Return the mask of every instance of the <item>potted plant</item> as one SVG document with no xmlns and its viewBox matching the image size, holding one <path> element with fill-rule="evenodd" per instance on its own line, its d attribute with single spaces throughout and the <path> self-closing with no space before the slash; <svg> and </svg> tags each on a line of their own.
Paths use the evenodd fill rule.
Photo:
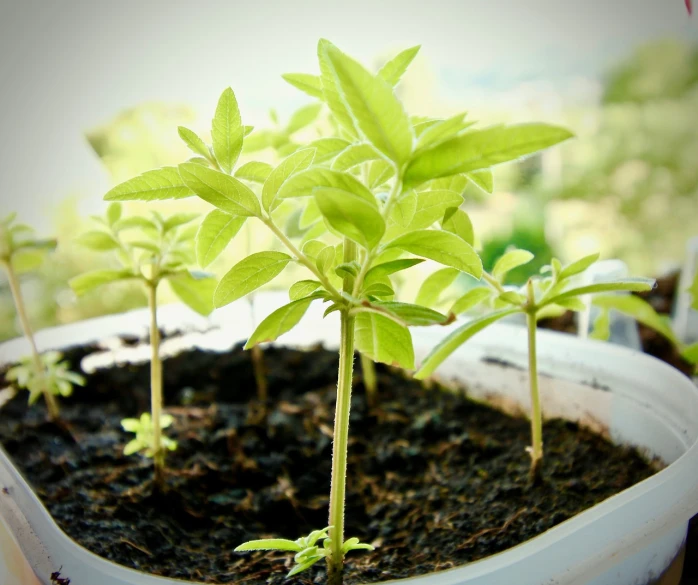
<svg viewBox="0 0 698 585">
<path fill-rule="evenodd" d="M 97 484 L 108 489 L 96 502 L 80 502 L 82 529 L 110 506 L 121 529 L 118 541 L 81 535 L 82 542 L 106 555 L 174 578 L 282 582 L 286 575 L 324 579 L 323 559 L 330 583 L 354 580 L 343 572 L 346 552 L 375 549 L 348 558 L 362 582 L 409 576 L 412 582 L 489 583 L 588 582 L 613 575 L 622 583 L 649 582 L 675 562 L 695 499 L 696 432 L 688 413 L 698 405 L 696 391 L 675 372 L 623 350 L 548 334 L 535 335 L 537 363 L 548 375 L 540 389 L 544 411 L 646 449 L 667 463 L 686 455 L 655 475 L 642 456 L 562 421 L 550 425 L 565 438 L 555 470 L 543 471 L 543 481 L 529 487 L 527 465 L 520 463 L 528 423 L 477 403 L 486 399 L 501 407 L 528 409 L 516 360 L 526 356 L 526 335 L 516 327 L 494 326 L 444 360 L 440 376 L 468 383 L 468 398 L 394 375 L 393 388 L 381 389 L 380 408 L 369 410 L 352 397 L 354 348 L 374 362 L 411 368 L 463 325 L 427 306 L 396 301 L 391 275 L 427 260 L 482 278 L 482 265 L 472 245 L 472 225 L 461 207 L 463 183 L 471 182 L 492 190 L 490 166 L 516 159 L 569 138 L 569 131 L 540 123 L 473 130 L 463 114 L 444 119 L 409 118 L 392 91 L 417 51 L 404 51 L 374 75 L 326 40 L 319 43 L 320 76 L 293 74 L 285 78 L 328 105 L 338 133 L 293 150 L 273 169 L 255 161 L 237 167 L 246 136 L 233 90 L 223 92 L 212 125 L 212 148 L 195 135 L 185 139 L 200 156 L 197 160 L 149 172 L 115 187 L 106 197 L 109 201 L 179 199 L 196 195 L 214 206 L 222 222 L 203 222 L 196 239 L 231 241 L 221 226 L 236 218 L 259 221 L 287 251 L 269 250 L 250 254 L 223 275 L 212 296 L 214 306 L 227 308 L 217 320 L 226 338 L 251 346 L 284 338 L 292 346 L 324 345 L 339 350 L 335 379 L 323 377 L 337 362 L 331 351 L 269 350 L 271 412 L 262 424 L 249 425 L 238 410 L 249 394 L 241 383 L 243 371 L 232 367 L 241 349 L 219 356 L 192 349 L 171 361 L 170 398 L 188 384 L 211 385 L 194 365 L 201 362 L 212 381 L 229 372 L 217 391 L 235 397 L 180 410 L 189 422 L 173 429 L 179 448 L 171 454 L 172 482 L 154 498 L 137 464 L 120 459 L 103 474 L 83 475 L 81 481 L 92 494 Z M 97 581 L 112 584 L 161 582 L 157 577 L 113 564 L 80 548 L 57 528 L 4 453 L 0 475 L 7 491 L 0 507 L 41 578 L 69 579 L 76 585 Z M 288 298 L 261 294 L 259 300 L 276 307 L 249 335 L 236 324 L 250 320 L 245 296 L 272 280 L 292 263 L 311 273 L 288 288 Z M 95 438 L 90 451 L 103 462 L 119 456 L 118 409 L 108 393 L 102 397 L 107 448 Z M 115 388 L 104 376 L 120 372 L 121 401 L 137 401 L 138 367 L 90 373 L 87 386 Z M 302 247 L 276 221 L 282 207 L 300 208 L 309 224 Z M 59 516 L 75 478 L 69 474 L 41 488 Z M 22 467 L 30 477 L 53 462 L 30 452 L 16 437 L 8 448 L 27 457 Z M 62 343 L 76 344 L 115 328 L 114 319 L 92 323 L 88 335 L 64 328 Z M 566 515 L 539 510 L 564 494 L 577 512 L 605 500 L 553 529 Z M 570 291 L 559 275 L 571 267 L 554 266 L 548 291 L 557 306 Z M 447 568 L 508 547 L 504 537 L 513 530 L 524 543 L 510 551 L 442 573 Z M 586 453 L 592 485 L 569 474 L 581 452 Z M 632 473 L 605 483 L 597 476 L 615 463 Z M 494 279 L 497 302 L 524 307 Z M 252 560 L 220 545 L 237 537 L 240 551 L 257 550 Z M 144 315 L 120 322 L 123 335 L 140 327 Z M 493 511 L 488 525 L 471 528 L 483 511 Z M 350 405 L 356 416 L 353 450 L 349 433 Z M 185 543 L 172 532 L 174 525 L 187 526 Z M 481 419 L 493 420 L 489 435 L 477 429 Z M 24 413 L 12 402 L 3 416 Z M 359 479 L 347 499 L 347 477 Z M 609 495 L 640 480 L 645 480 L 606 501 Z M 311 379 L 315 388 L 294 388 Z M 413 340 L 409 327 L 423 326 Z M 205 565 L 184 566 L 195 557 Z M 82 450 L 65 444 L 72 456 Z M 489 499 L 495 485 L 500 500 Z M 326 305 L 321 316 L 315 300 Z M 34 532 L 20 530 L 28 521 Z"/>
</svg>

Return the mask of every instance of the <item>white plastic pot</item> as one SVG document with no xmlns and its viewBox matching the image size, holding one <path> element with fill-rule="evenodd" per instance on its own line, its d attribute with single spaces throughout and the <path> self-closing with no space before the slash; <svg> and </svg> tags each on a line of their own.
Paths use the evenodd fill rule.
<svg viewBox="0 0 698 585">
<path fill-rule="evenodd" d="M 688 519 L 698 511 L 698 391 L 689 379 L 660 361 L 625 348 L 542 330 L 539 334 L 541 392 L 546 416 L 561 416 L 589 426 L 609 436 L 614 442 L 634 445 L 670 464 L 661 472 L 515 548 L 462 567 L 405 580 L 412 585 L 643 585 L 651 583 L 678 585 Z M 10 494 L 0 494 L 0 518 L 7 526 L 42 585 L 51 585 L 49 575 L 57 570 L 74 585 L 180 585 L 184 582 L 148 575 L 108 562 L 78 545 L 61 531 L 4 452 L 0 450 L 0 483 Z M 475 337 L 440 367 L 440 378 L 466 381 L 471 396 L 482 398 L 510 411 L 528 410 L 527 374 L 524 367 L 526 358 L 526 331 L 516 326 L 496 325 Z M 42 332 L 38 339 L 43 349 L 89 342 L 109 335 L 143 333 L 147 323 L 147 313 L 140 311 L 120 316 L 97 319 Z M 221 329 L 195 339 L 195 344 L 227 347 L 248 333 L 251 322 L 247 303 L 237 303 L 207 321 L 195 318 L 183 308 L 165 307 L 162 320 L 165 328 L 219 324 Z M 336 348 L 338 335 L 336 319 L 321 319 L 321 306 L 311 308 L 301 325 L 281 339 L 286 345 L 307 346 L 320 342 Z M 450 328 L 422 328 L 413 330 L 417 358 L 422 357 Z M 254 312 L 262 316 L 286 301 L 282 294 L 259 295 Z M 17 340 L 0 346 L 0 362 L 14 359 L 24 351 Z M 26 585 L 17 577 L 0 578 L 0 585 Z"/>
</svg>

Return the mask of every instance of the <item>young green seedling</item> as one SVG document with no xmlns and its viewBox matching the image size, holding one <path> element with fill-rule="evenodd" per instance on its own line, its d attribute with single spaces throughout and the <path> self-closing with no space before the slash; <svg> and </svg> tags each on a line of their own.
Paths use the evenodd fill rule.
<svg viewBox="0 0 698 585">
<path fill-rule="evenodd" d="M 410 369 L 415 366 L 410 326 L 445 324 L 450 318 L 428 307 L 396 301 L 391 276 L 427 259 L 480 278 L 483 264 L 468 240 L 468 229 L 458 208 L 464 198 L 448 188 L 453 180 L 492 185 L 490 167 L 537 151 L 570 138 L 569 131 L 540 123 L 469 130 L 472 123 L 462 114 L 446 119 L 409 118 L 393 89 L 419 48 L 407 49 L 374 74 L 324 39 L 317 45 L 321 75 L 291 74 L 284 78 L 326 105 L 339 129 L 339 137 L 320 138 L 296 150 L 275 167 L 258 161 L 236 167 L 245 134 L 233 90 L 227 89 L 220 98 L 212 126 L 212 149 L 196 136 L 187 135 L 200 160 L 145 173 L 112 189 L 105 198 L 112 201 L 176 199 L 195 195 L 217 207 L 204 222 L 197 236 L 197 248 L 221 250 L 243 222 L 252 217 L 270 231 L 286 251 L 259 251 L 240 261 L 222 278 L 214 294 L 214 304 L 220 307 L 243 297 L 275 278 L 291 263 L 307 269 L 308 276 L 289 287 L 290 302 L 268 315 L 250 336 L 247 347 L 275 340 L 298 324 L 313 301 L 328 303 L 325 315 L 338 312 L 340 324 L 339 366 L 335 418 L 328 536 L 321 549 L 277 540 L 243 544 L 241 549 L 289 550 L 298 553 L 296 573 L 323 557 L 327 560 L 329 585 L 340 585 L 346 551 L 370 546 L 344 536 L 344 512 L 354 349 L 373 360 Z M 302 208 L 298 217 L 301 234 L 292 225 L 280 228 L 279 217 L 288 206 Z M 368 171 L 362 174 L 358 167 L 365 164 Z M 321 538 L 316 531 L 306 539 Z"/>
<path fill-rule="evenodd" d="M 73 385 L 84 386 L 85 382 L 84 377 L 71 371 L 68 362 L 62 361 L 62 354 L 56 351 L 49 351 L 40 355 L 42 365 L 41 370 L 37 368 L 33 356 L 26 357 L 17 365 L 8 370 L 5 377 L 9 381 L 14 382 L 17 388 L 29 390 L 29 397 L 28 401 L 31 406 L 46 392 L 53 396 L 59 396 L 68 397 L 73 393 Z"/>
<path fill-rule="evenodd" d="M 173 445 L 162 436 L 163 422 L 168 419 L 162 415 L 162 364 L 160 356 L 160 336 L 157 317 L 157 293 L 160 282 L 167 281 L 175 294 L 193 310 L 203 315 L 209 314 L 213 309 L 212 299 L 216 281 L 208 276 L 191 273 L 186 267 L 194 262 L 194 242 L 195 230 L 189 228 L 189 224 L 197 218 L 196 214 L 180 213 L 165 217 L 153 211 L 150 219 L 138 216 L 123 217 L 121 204 L 113 203 L 108 207 L 105 218 L 93 217 L 99 228 L 78 236 L 77 243 L 96 252 L 112 253 L 121 265 L 120 269 L 92 271 L 76 277 L 69 282 L 77 295 L 82 295 L 100 286 L 112 283 L 133 280 L 140 281 L 146 289 L 150 314 L 151 376 L 151 414 L 147 423 L 150 427 L 143 427 L 136 440 L 141 441 L 146 439 L 153 442 L 146 447 L 153 458 L 155 483 L 156 487 L 162 487 L 166 449 L 171 449 Z M 140 419 L 145 426 L 146 419 Z"/>
<path fill-rule="evenodd" d="M 146 457 L 153 458 L 157 452 L 155 446 L 155 427 L 152 423 L 152 419 L 150 413 L 143 413 L 139 419 L 129 418 L 121 420 L 122 428 L 128 432 L 135 433 L 136 437 L 124 446 L 124 455 L 128 456 L 138 452 L 143 452 Z M 173 451 L 177 448 L 177 442 L 163 434 L 160 439 L 162 449 Z M 159 429 L 165 429 L 171 426 L 174 421 L 173 416 L 166 414 L 161 414 Z"/>
<path fill-rule="evenodd" d="M 46 376 L 46 366 L 38 350 L 25 306 L 20 286 L 19 275 L 34 269 L 40 264 L 46 251 L 54 250 L 56 246 L 56 241 L 52 239 L 38 239 L 34 237 L 34 230 L 29 226 L 16 222 L 16 214 L 12 214 L 0 221 L 0 263 L 6 273 L 16 309 L 24 335 L 30 344 L 31 352 L 31 362 L 35 373 L 30 377 L 34 388 L 43 394 L 46 404 L 49 418 L 54 421 L 60 419 L 60 409 L 54 393 L 49 387 Z M 39 395 L 30 393 L 30 397 Z"/>
<path fill-rule="evenodd" d="M 563 267 L 558 259 L 553 259 L 551 265 L 543 268 L 546 276 L 530 278 L 525 285 L 519 288 L 504 286 L 506 275 L 510 270 L 532 261 L 534 255 L 524 250 L 510 250 L 496 262 L 491 274 L 483 271 L 482 278 L 485 285 L 471 289 L 455 302 L 451 310 L 455 314 L 460 314 L 482 303 L 489 302 L 494 311 L 467 322 L 450 334 L 435 347 L 425 359 L 415 377 L 420 380 L 430 376 L 443 361 L 471 337 L 496 321 L 510 315 L 521 313 L 526 316 L 528 335 L 529 376 L 531 407 L 531 428 L 532 444 L 529 450 L 531 461 L 530 477 L 533 482 L 540 480 L 543 455 L 542 417 L 538 383 L 536 343 L 537 321 L 544 317 L 559 314 L 567 310 L 584 311 L 586 306 L 580 297 L 615 291 L 648 291 L 654 286 L 654 280 L 639 278 L 615 280 L 580 286 L 575 283 L 575 278 L 598 260 L 599 254 L 590 255 Z"/>
</svg>

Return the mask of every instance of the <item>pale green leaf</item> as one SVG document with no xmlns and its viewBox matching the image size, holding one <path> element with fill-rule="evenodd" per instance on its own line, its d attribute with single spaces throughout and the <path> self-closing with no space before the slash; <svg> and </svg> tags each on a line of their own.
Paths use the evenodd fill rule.
<svg viewBox="0 0 698 585">
<path fill-rule="evenodd" d="M 392 59 L 385 63 L 378 72 L 377 76 L 383 80 L 391 86 L 396 86 L 407 69 L 420 50 L 420 46 L 418 45 L 401 52 Z"/>
<path fill-rule="evenodd" d="M 465 121 L 466 112 L 462 112 L 446 119 L 427 122 L 427 127 L 420 128 L 419 137 L 417 141 L 416 150 L 421 151 L 452 138 L 474 123 Z"/>
<path fill-rule="evenodd" d="M 494 181 L 492 171 L 489 169 L 482 169 L 482 170 L 470 172 L 466 175 L 468 179 L 482 190 L 490 194 L 494 191 Z"/>
<path fill-rule="evenodd" d="M 384 282 L 372 282 L 374 283 L 367 284 L 362 291 L 362 295 L 366 297 L 382 297 L 386 298 L 390 297 L 394 297 L 395 293 L 391 285 Z"/>
<path fill-rule="evenodd" d="M 686 346 L 681 350 L 681 354 L 683 358 L 687 361 L 692 364 L 698 364 L 698 342 L 690 345 Z"/>
<path fill-rule="evenodd" d="M 407 228 L 414 219 L 418 204 L 418 198 L 417 193 L 413 190 L 409 190 L 401 195 L 399 199 L 395 202 L 391 211 L 390 218 L 401 227 Z"/>
<path fill-rule="evenodd" d="M 73 278 L 68 283 L 77 296 L 81 296 L 97 287 L 114 282 L 125 280 L 136 277 L 127 270 L 98 270 L 79 275 Z"/>
<path fill-rule="evenodd" d="M 329 188 L 345 192 L 348 198 L 353 195 L 361 198 L 377 209 L 377 203 L 372 193 L 357 179 L 350 174 L 319 167 L 313 167 L 294 175 L 285 181 L 278 193 L 278 197 L 286 198 L 312 196 L 319 190 Z"/>
<path fill-rule="evenodd" d="M 498 320 L 518 312 L 518 309 L 505 309 L 468 322 L 451 333 L 434 347 L 422 363 L 420 368 L 414 376 L 417 379 L 424 379 L 431 375 L 440 364 L 446 359 L 464 343 L 476 334 Z"/>
<path fill-rule="evenodd" d="M 510 271 L 518 267 L 526 264 L 533 260 L 534 256 L 531 252 L 519 249 L 515 249 L 507 252 L 497 260 L 492 270 L 492 276 L 498 280 L 502 281 L 506 274 Z"/>
<path fill-rule="evenodd" d="M 213 151 L 220 166 L 224 172 L 231 173 L 242 149 L 244 131 L 236 98 L 232 89 L 227 87 L 221 95 L 213 118 L 211 131 Z"/>
<path fill-rule="evenodd" d="M 312 163 L 315 153 L 313 148 L 299 150 L 285 159 L 270 173 L 263 186 L 262 195 L 262 202 L 264 207 L 267 211 L 271 211 L 278 207 L 280 200 L 277 196 L 284 183 L 292 176 L 308 168 Z"/>
<path fill-rule="evenodd" d="M 310 295 L 318 289 L 322 287 L 322 285 L 319 281 L 311 280 L 301 280 L 292 285 L 289 290 L 289 299 L 292 301 L 300 300 Z"/>
<path fill-rule="evenodd" d="M 497 164 L 518 159 L 562 142 L 573 136 L 568 130 L 547 124 L 534 123 L 508 126 L 497 126 L 465 133 L 423 151 L 414 157 L 407 167 L 404 179 L 406 185 L 417 185 L 431 179 L 489 168 Z"/>
<path fill-rule="evenodd" d="M 122 212 L 122 208 L 121 204 L 117 202 L 113 202 L 108 206 L 106 214 L 107 220 L 109 225 L 112 226 L 121 218 Z"/>
<path fill-rule="evenodd" d="M 217 308 L 222 307 L 238 299 L 243 297 L 267 283 L 277 276 L 286 266 L 291 259 L 289 255 L 279 252 L 268 251 L 252 254 L 236 264 L 220 281 L 214 295 L 214 304 Z"/>
<path fill-rule="evenodd" d="M 205 267 L 211 264 L 220 254 L 237 234 L 243 225 L 246 219 L 244 216 L 233 216 L 217 209 L 215 209 L 208 214 L 200 225 L 196 237 L 196 255 L 199 266 Z"/>
<path fill-rule="evenodd" d="M 593 304 L 606 310 L 612 309 L 626 315 L 661 334 L 675 345 L 681 345 L 672 330 L 668 320 L 659 315 L 649 303 L 640 297 L 633 295 L 600 295 L 593 298 Z"/>
<path fill-rule="evenodd" d="M 272 165 L 263 162 L 251 161 L 246 163 L 237 169 L 235 173 L 235 177 L 241 179 L 263 184 L 269 176 L 273 169 Z"/>
<path fill-rule="evenodd" d="M 186 271 L 183 271 L 168 277 L 168 281 L 173 291 L 180 300 L 194 311 L 204 316 L 209 315 L 214 309 L 213 302 L 213 298 L 218 282 L 213 278 L 196 278 Z"/>
<path fill-rule="evenodd" d="M 426 306 L 433 306 L 437 304 L 441 295 L 455 280 L 459 274 L 459 270 L 452 268 L 443 268 L 429 275 L 424 281 L 420 287 L 415 300 L 415 304 Z"/>
<path fill-rule="evenodd" d="M 600 255 L 598 252 L 584 257 L 567 265 L 560 270 L 559 271 L 558 280 L 561 281 L 581 273 L 586 270 L 598 260 Z"/>
<path fill-rule="evenodd" d="M 140 200 L 147 201 L 171 199 L 179 199 L 189 197 L 194 194 L 180 176 L 178 169 L 173 167 L 163 167 L 163 168 L 146 172 L 136 177 L 122 183 L 110 190 L 103 198 L 107 201 L 117 201 Z"/>
<path fill-rule="evenodd" d="M 408 329 L 387 317 L 371 312 L 361 312 L 356 316 L 355 327 L 355 337 L 357 350 L 375 362 L 379 362 L 410 369 L 414 368 L 414 354 L 411 335 Z"/>
<path fill-rule="evenodd" d="M 234 549 L 235 552 L 253 551 L 262 550 L 271 551 L 275 550 L 284 551 L 298 552 L 302 550 L 302 547 L 294 541 L 285 539 L 265 539 L 261 540 L 257 540 L 249 541 L 241 545 Z"/>
<path fill-rule="evenodd" d="M 409 120 L 401 104 L 394 95 L 392 87 L 381 78 L 372 75 L 360 64 L 343 53 L 332 44 L 325 41 L 322 48 L 327 60 L 328 75 L 331 76 L 339 96 L 353 119 L 356 128 L 380 151 L 393 161 L 401 164 L 411 156 L 413 136 Z M 325 80 L 325 75 L 323 71 L 323 85 Z"/>
<path fill-rule="evenodd" d="M 378 264 L 377 264 L 368 270 L 365 277 L 365 282 L 368 282 L 376 278 L 385 277 L 391 274 L 404 270 L 421 263 L 425 260 L 421 259 L 398 259 Z"/>
<path fill-rule="evenodd" d="M 375 189 L 386 183 L 389 180 L 395 175 L 395 170 L 393 165 L 384 160 L 377 160 L 370 163 L 368 178 L 370 188 Z"/>
<path fill-rule="evenodd" d="M 457 208 L 448 208 L 445 213 L 441 225 L 442 229 L 458 236 L 472 246 L 474 245 L 474 232 L 472 223 L 467 213 L 461 209 Z"/>
<path fill-rule="evenodd" d="M 344 150 L 351 146 L 351 143 L 343 139 L 334 137 L 329 137 L 316 140 L 307 145 L 309 146 L 307 147 L 316 149 L 315 163 L 318 164 L 331 160 Z"/>
<path fill-rule="evenodd" d="M 420 326 L 443 325 L 448 321 L 448 317 L 436 311 L 426 307 L 415 304 L 391 301 L 383 301 L 379 302 L 374 302 L 373 305 L 381 309 L 389 311 L 408 326 Z"/>
<path fill-rule="evenodd" d="M 418 230 L 401 236 L 386 244 L 385 248 L 398 248 L 410 253 L 433 260 L 444 265 L 452 267 L 472 275 L 479 279 L 482 275 L 482 262 L 472 246 L 459 237 L 449 232 L 432 230 Z"/>
<path fill-rule="evenodd" d="M 492 290 L 487 287 L 476 287 L 469 290 L 454 302 L 450 310 L 453 314 L 458 315 L 470 310 L 491 297 L 492 295 Z"/>
<path fill-rule="evenodd" d="M 113 225 L 113 229 L 118 232 L 128 229 L 135 229 L 133 228 L 156 231 L 157 229 L 154 223 L 146 218 L 137 216 L 129 216 L 131 217 L 126 217 L 119 220 Z"/>
<path fill-rule="evenodd" d="M 546 304 L 553 304 L 558 303 L 562 300 L 587 294 L 593 294 L 617 291 L 638 292 L 648 291 L 652 289 L 655 283 L 654 279 L 638 278 L 625 278 L 578 287 L 567 290 L 546 300 Z"/>
<path fill-rule="evenodd" d="M 286 127 L 285 132 L 290 135 L 307 126 L 317 119 L 318 116 L 322 107 L 322 103 L 313 103 L 300 108 L 293 113 Z"/>
<path fill-rule="evenodd" d="M 181 176 L 191 190 L 202 199 L 223 211 L 232 215 L 249 216 L 261 216 L 261 208 L 257 197 L 251 189 L 236 179 L 226 174 L 191 163 L 184 163 L 179 166 Z"/>
<path fill-rule="evenodd" d="M 88 231 L 78 236 L 75 241 L 79 245 L 94 251 L 106 251 L 118 249 L 120 244 L 109 234 L 105 232 L 93 231 Z"/>
<path fill-rule="evenodd" d="M 334 246 L 327 246 L 317 255 L 316 262 L 316 266 L 320 272 L 324 274 L 328 273 L 334 262 L 336 252 Z"/>
<path fill-rule="evenodd" d="M 365 248 L 370 250 L 376 247 L 380 242 L 385 232 L 385 223 L 378 209 L 364 198 L 353 193 L 333 188 L 326 188 L 315 191 L 315 199 L 323 215 L 331 227 L 343 235 L 353 240 Z"/>
<path fill-rule="evenodd" d="M 332 169 L 340 171 L 345 171 L 351 169 L 356 166 L 363 163 L 374 160 L 381 159 L 381 156 L 372 145 L 364 143 L 359 143 L 348 147 L 341 152 L 334 160 L 332 164 Z"/>
<path fill-rule="evenodd" d="M 447 210 L 454 208 L 458 208 L 463 202 L 463 197 L 455 192 L 447 190 L 430 190 L 417 192 L 416 208 L 413 220 L 408 226 L 411 230 L 428 228 L 438 221 L 442 220 Z"/>
<path fill-rule="evenodd" d="M 318 43 L 317 52 L 320 70 L 321 74 L 320 77 L 323 99 L 328 106 L 334 118 L 345 134 L 352 139 L 357 136 L 357 130 L 354 121 L 347 108 L 347 104 L 340 91 L 339 85 L 335 69 L 329 57 L 328 49 L 334 46 L 328 41 L 321 38 Z"/>
<path fill-rule="evenodd" d="M 195 213 L 179 212 L 181 213 L 176 213 L 166 218 L 163 226 L 164 228 L 164 232 L 166 233 L 174 229 L 187 224 L 193 221 L 199 217 L 199 213 Z"/>
<path fill-rule="evenodd" d="M 302 73 L 290 73 L 288 74 L 283 74 L 282 78 L 290 84 L 312 97 L 323 100 L 323 94 L 322 85 L 319 77 L 315 75 Z"/>
<path fill-rule="evenodd" d="M 178 126 L 178 132 L 180 137 L 192 152 L 199 155 L 205 159 L 209 159 L 211 155 L 208 148 L 202 139 L 193 131 L 183 126 Z"/>
<path fill-rule="evenodd" d="M 289 331 L 298 324 L 306 312 L 311 302 L 316 299 L 305 297 L 307 298 L 297 300 L 285 305 L 273 312 L 263 320 L 246 343 L 245 349 L 248 349 L 257 344 L 276 340 L 280 336 Z"/>
</svg>

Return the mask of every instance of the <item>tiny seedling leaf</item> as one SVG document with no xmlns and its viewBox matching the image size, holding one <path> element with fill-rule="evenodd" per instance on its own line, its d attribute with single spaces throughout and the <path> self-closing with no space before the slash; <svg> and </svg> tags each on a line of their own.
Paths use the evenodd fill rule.
<svg viewBox="0 0 698 585">
<path fill-rule="evenodd" d="M 229 174 L 233 169 L 242 149 L 244 131 L 236 98 L 232 89 L 227 87 L 222 94 L 219 100 L 212 123 L 211 135 L 215 157 L 223 171 Z"/>
<path fill-rule="evenodd" d="M 385 63 L 378 72 L 377 76 L 391 86 L 396 86 L 405 72 L 420 50 L 420 46 L 418 45 L 402 51 L 392 59 Z"/>
<path fill-rule="evenodd" d="M 298 324 L 306 312 L 309 306 L 316 297 L 307 297 L 289 303 L 285 305 L 273 312 L 262 321 L 247 342 L 244 349 L 248 349 L 259 343 L 274 341 L 283 334 L 289 331 Z"/>
<path fill-rule="evenodd" d="M 268 251 L 252 254 L 236 264 L 220 281 L 214 295 L 214 304 L 217 309 L 243 297 L 267 283 L 277 276 L 286 266 L 291 259 L 289 255 L 279 252 Z"/>
<path fill-rule="evenodd" d="M 420 287 L 415 300 L 416 304 L 427 306 L 433 306 L 437 304 L 441 295 L 455 280 L 459 276 L 459 271 L 454 268 L 444 268 L 434 272 L 427 277 Z"/>
<path fill-rule="evenodd" d="M 408 329 L 387 317 L 371 312 L 361 312 L 356 316 L 355 331 L 357 350 L 374 361 L 399 366 L 406 369 L 414 369 L 414 354 L 411 335 Z"/>
<path fill-rule="evenodd" d="M 519 249 L 515 249 L 507 252 L 497 260 L 492 270 L 492 276 L 501 282 L 508 272 L 518 267 L 529 263 L 535 256 L 529 251 Z"/>
<path fill-rule="evenodd" d="M 196 237 L 196 251 L 197 261 L 200 267 L 204 268 L 211 264 L 221 253 L 240 230 L 246 220 L 245 216 L 234 216 L 217 209 L 215 209 L 208 214 L 200 225 Z"/>
</svg>

